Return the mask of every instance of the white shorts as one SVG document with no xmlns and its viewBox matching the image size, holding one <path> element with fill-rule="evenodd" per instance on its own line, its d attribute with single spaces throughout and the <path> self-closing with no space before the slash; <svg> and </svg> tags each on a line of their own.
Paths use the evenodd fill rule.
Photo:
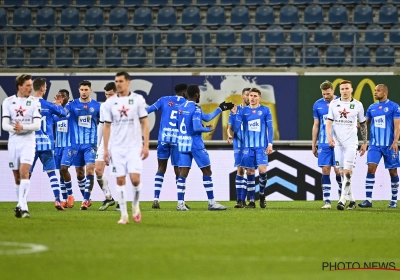
<svg viewBox="0 0 400 280">
<path fill-rule="evenodd" d="M 110 152 L 112 172 L 116 177 L 123 177 L 129 174 L 135 173 L 136 174 L 141 174 L 143 163 L 141 156 L 141 149 L 135 148 L 127 148 L 123 149 L 119 148 L 110 148 Z"/>
<path fill-rule="evenodd" d="M 13 170 L 19 170 L 20 166 L 21 163 L 28 164 L 32 165 L 34 160 L 36 143 L 34 142 L 17 142 L 9 141 L 8 144 L 9 163 L 9 167 Z"/>
<path fill-rule="evenodd" d="M 355 167 L 357 152 L 358 145 L 354 144 L 355 145 L 339 146 L 335 146 L 334 150 L 335 156 L 335 162 L 336 168 L 343 168 L 349 170 L 353 170 L 354 166 Z"/>
<path fill-rule="evenodd" d="M 97 150 L 95 161 L 104 161 L 104 145 L 100 145 Z"/>
</svg>

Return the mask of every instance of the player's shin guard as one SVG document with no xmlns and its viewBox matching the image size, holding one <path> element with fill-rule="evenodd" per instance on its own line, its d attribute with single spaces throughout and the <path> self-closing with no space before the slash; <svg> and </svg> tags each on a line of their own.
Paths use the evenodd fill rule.
<svg viewBox="0 0 400 280">
<path fill-rule="evenodd" d="M 84 178 L 77 178 L 78 182 L 78 185 L 81 193 L 84 198 L 85 191 L 86 181 L 86 177 L 82 177 Z"/>
<path fill-rule="evenodd" d="M 163 173 L 157 172 L 155 176 L 154 191 L 154 198 L 155 200 L 159 200 L 159 198 L 163 182 L 164 178 L 164 174 Z"/>
<path fill-rule="evenodd" d="M 142 186 L 140 182 L 137 186 L 133 186 L 133 207 L 135 207 L 139 206 L 139 202 L 140 196 L 141 186 Z"/>
<path fill-rule="evenodd" d="M 89 200 L 90 198 L 91 192 L 93 188 L 94 182 L 94 175 L 87 175 L 86 178 L 86 183 L 84 195 L 84 200 Z"/>
<path fill-rule="evenodd" d="M 126 202 L 127 196 L 126 187 L 125 185 L 121 186 L 117 185 L 116 188 L 117 195 L 118 201 L 120 207 L 121 217 L 127 219 L 128 215 L 127 208 L 127 200 Z"/>
<path fill-rule="evenodd" d="M 24 211 L 28 211 L 27 198 L 30 188 L 30 180 L 28 179 L 21 179 L 20 183 L 19 200 L 19 204 L 22 210 Z"/>
<path fill-rule="evenodd" d="M 69 196 L 73 195 L 72 188 L 72 183 L 70 180 L 69 182 L 65 182 L 65 184 L 68 196 Z"/>
<path fill-rule="evenodd" d="M 184 191 L 186 183 L 186 178 L 179 176 L 178 175 L 177 186 L 177 194 L 178 204 L 183 204 L 184 202 Z"/>
<path fill-rule="evenodd" d="M 399 177 L 397 176 L 393 177 L 391 177 L 391 187 L 392 197 L 391 201 L 397 203 L 397 198 L 399 183 Z"/>
<path fill-rule="evenodd" d="M 331 203 L 330 198 L 331 187 L 331 183 L 330 176 L 328 175 L 322 175 L 322 184 L 323 198 L 326 204 L 327 203 Z"/>
<path fill-rule="evenodd" d="M 63 200 L 67 200 L 68 197 L 67 190 L 64 180 L 61 175 L 60 180 L 60 187 L 61 193 Z"/>
<path fill-rule="evenodd" d="M 336 175 L 336 181 L 338 185 L 338 194 L 339 198 L 340 198 L 342 190 L 342 177 L 340 175 Z"/>
<path fill-rule="evenodd" d="M 239 175 L 236 175 L 236 187 L 237 201 L 243 200 L 242 199 L 242 195 L 245 185 L 244 187 L 245 182 L 243 177 Z"/>
<path fill-rule="evenodd" d="M 213 184 L 211 176 L 203 176 L 203 185 L 206 191 L 208 199 L 210 205 L 213 205 L 215 203 L 213 191 Z"/>
<path fill-rule="evenodd" d="M 47 172 L 47 174 L 49 178 L 51 187 L 56 201 L 60 201 L 60 189 L 58 179 L 54 170 L 53 171 Z"/>
<path fill-rule="evenodd" d="M 259 185 L 260 187 L 259 194 L 262 195 L 264 194 L 265 186 L 266 188 L 267 178 L 267 173 L 260 173 L 259 176 Z"/>
<path fill-rule="evenodd" d="M 373 174 L 367 173 L 366 178 L 366 199 L 370 202 L 372 202 L 372 194 L 373 188 L 375 181 L 375 174 Z"/>
<path fill-rule="evenodd" d="M 99 176 L 97 176 L 97 181 L 106 199 L 110 199 L 112 198 L 111 191 L 110 191 L 107 178 L 103 175 Z"/>
<path fill-rule="evenodd" d="M 244 177 L 244 181 L 245 183 L 243 187 L 242 194 L 242 199 L 240 200 L 245 201 L 246 201 L 247 197 L 247 186 L 248 182 L 247 177 Z"/>
<path fill-rule="evenodd" d="M 17 199 L 19 201 L 19 195 L 20 189 L 20 185 L 15 185 L 16 189 Z M 19 202 L 18 204 L 19 207 Z"/>
<path fill-rule="evenodd" d="M 247 191 L 249 195 L 250 199 L 250 201 L 253 201 L 254 203 L 255 197 L 255 176 L 254 174 L 252 175 L 247 175 Z"/>
</svg>

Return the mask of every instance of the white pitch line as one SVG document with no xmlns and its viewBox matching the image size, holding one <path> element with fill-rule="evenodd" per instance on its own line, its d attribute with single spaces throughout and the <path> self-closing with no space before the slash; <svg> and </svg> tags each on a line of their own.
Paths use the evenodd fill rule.
<svg viewBox="0 0 400 280">
<path fill-rule="evenodd" d="M 8 250 L 0 249 L 0 255 L 11 255 L 30 254 L 46 251 L 48 250 L 48 247 L 44 245 L 38 244 L 25 243 L 15 242 L 1 242 L 0 240 L 0 248 L 3 247 L 22 247 L 19 249 L 10 249 Z"/>
</svg>

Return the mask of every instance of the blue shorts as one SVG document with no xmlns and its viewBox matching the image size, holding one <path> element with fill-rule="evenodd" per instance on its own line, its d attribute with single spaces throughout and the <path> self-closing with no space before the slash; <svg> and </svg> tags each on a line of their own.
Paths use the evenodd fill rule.
<svg viewBox="0 0 400 280">
<path fill-rule="evenodd" d="M 400 166 L 399 153 L 395 154 L 392 149 L 391 151 L 388 146 L 384 147 L 374 146 L 370 146 L 368 150 L 367 157 L 367 164 L 371 163 L 375 163 L 377 166 L 383 156 L 384 162 L 384 164 L 386 169 L 390 169 L 399 168 Z"/>
<path fill-rule="evenodd" d="M 56 169 L 55 162 L 54 158 L 53 151 L 36 151 L 33 163 L 30 169 L 31 174 L 32 173 L 34 169 L 37 159 L 39 158 L 42 163 L 43 167 L 43 171 L 49 171 L 54 170 Z"/>
<path fill-rule="evenodd" d="M 335 159 L 334 148 L 329 146 L 325 146 L 323 147 L 318 147 L 318 165 L 319 167 L 328 166 L 336 166 Z"/>
<path fill-rule="evenodd" d="M 242 150 L 240 149 L 235 149 L 234 152 L 234 167 L 240 166 L 241 164 L 242 157 L 243 153 L 242 155 Z"/>
<path fill-rule="evenodd" d="M 179 164 L 179 153 L 178 146 L 177 144 L 164 142 L 159 141 L 158 143 L 157 152 L 157 158 L 162 159 L 166 159 L 171 158 L 171 164 L 174 166 L 178 166 Z"/>
<path fill-rule="evenodd" d="M 61 147 L 56 147 L 55 149 L 54 156 L 56 169 L 60 170 L 59 169 L 61 168 L 61 164 L 63 153 L 63 151 L 67 148 Z"/>
<path fill-rule="evenodd" d="M 210 160 L 209 155 L 206 149 L 201 149 L 203 150 L 198 150 L 190 152 L 180 153 L 179 163 L 179 167 L 187 167 L 191 168 L 192 163 L 192 159 L 194 159 L 198 167 L 201 168 L 206 167 L 210 165 Z"/>
<path fill-rule="evenodd" d="M 69 166 L 73 165 L 76 167 L 82 167 L 88 164 L 94 164 L 95 162 L 97 147 L 95 144 L 83 144 L 81 145 L 77 144 L 73 144 L 72 146 L 64 148 L 63 154 L 61 162 L 61 165 Z"/>
<path fill-rule="evenodd" d="M 244 148 L 242 151 L 242 158 L 240 166 L 244 168 L 250 168 L 254 169 L 261 165 L 265 165 L 268 166 L 268 156 L 266 153 L 266 148 Z"/>
</svg>

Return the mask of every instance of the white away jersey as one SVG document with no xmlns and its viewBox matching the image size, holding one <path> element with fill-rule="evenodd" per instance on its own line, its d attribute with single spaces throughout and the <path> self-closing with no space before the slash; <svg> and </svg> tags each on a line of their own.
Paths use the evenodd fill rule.
<svg viewBox="0 0 400 280">
<path fill-rule="evenodd" d="M 358 144 L 357 129 L 357 122 L 362 123 L 366 121 L 364 114 L 364 109 L 362 103 L 357 100 L 353 98 L 349 101 L 345 102 L 340 98 L 333 100 L 330 104 L 327 118 L 333 121 L 333 137 L 335 141 L 336 145 L 343 146 L 350 144 Z"/>
<path fill-rule="evenodd" d="M 110 147 L 123 148 L 138 148 L 142 147 L 142 133 L 140 121 L 141 118 L 147 117 L 146 104 L 144 98 L 140 95 L 131 92 L 128 96 L 120 97 L 117 94 L 109 98 L 104 104 L 104 122 L 112 123 L 112 128 L 109 143 Z"/>
<path fill-rule="evenodd" d="M 10 123 L 14 124 L 17 120 L 23 125 L 33 124 L 35 118 L 41 119 L 41 104 L 38 98 L 35 98 L 31 96 L 24 98 L 17 97 L 17 94 L 7 98 L 3 101 L 2 108 L 2 118 L 10 118 Z M 22 130 L 19 134 L 11 132 L 9 134 L 9 141 L 28 142 L 32 141 L 35 142 L 35 131 L 26 131 Z"/>
</svg>

